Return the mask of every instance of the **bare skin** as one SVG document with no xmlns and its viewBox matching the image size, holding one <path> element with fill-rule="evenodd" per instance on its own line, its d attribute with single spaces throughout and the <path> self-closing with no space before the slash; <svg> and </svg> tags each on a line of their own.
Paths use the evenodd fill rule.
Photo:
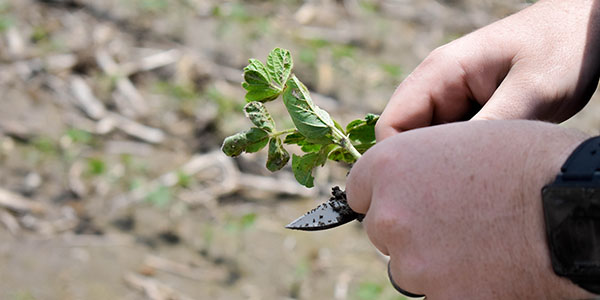
<svg viewBox="0 0 600 300">
<path fill-rule="evenodd" d="M 354 210 L 367 214 L 364 222 L 370 239 L 379 250 L 391 256 L 391 273 L 397 284 L 411 293 L 426 294 L 428 299 L 583 299 L 592 296 L 565 279 L 557 277 L 551 269 L 543 226 L 540 189 L 554 178 L 571 150 L 584 139 L 582 135 L 547 123 L 516 121 L 478 121 L 423 128 L 428 126 L 465 120 L 529 119 L 559 122 L 569 118 L 587 103 L 596 88 L 600 74 L 600 0 L 542 0 L 526 9 L 436 49 L 400 84 L 383 112 L 375 130 L 378 143 L 363 156 L 352 169 L 346 184 L 348 200 Z"/>
<path fill-rule="evenodd" d="M 427 295 L 428 300 L 449 299 L 585 299 L 593 296 L 566 279 L 556 276 L 552 271 L 545 237 L 540 195 L 541 188 L 553 180 L 568 155 L 586 136 L 580 133 L 547 123 L 528 121 L 472 121 L 418 129 L 396 135 L 374 146 L 354 165 L 348 178 L 346 193 L 350 205 L 355 211 L 366 214 L 363 224 L 372 243 L 382 252 L 391 258 L 392 277 L 401 288 L 413 293 Z"/>
<path fill-rule="evenodd" d="M 470 119 L 531 119 L 557 122 L 565 120 L 581 109 L 589 100 L 597 85 L 600 74 L 600 0 L 549 0 L 541 1 L 522 11 L 480 29 L 435 50 L 400 84 L 385 109 L 375 131 L 379 141 L 399 132 L 430 125 Z M 473 106 L 482 106 L 473 117 Z"/>
</svg>

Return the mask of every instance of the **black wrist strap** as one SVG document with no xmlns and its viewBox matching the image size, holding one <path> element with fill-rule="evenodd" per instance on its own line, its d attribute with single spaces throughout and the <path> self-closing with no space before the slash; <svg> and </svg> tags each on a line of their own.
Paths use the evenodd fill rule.
<svg viewBox="0 0 600 300">
<path fill-rule="evenodd" d="M 561 173 L 557 179 L 563 181 L 593 181 L 599 175 L 600 167 L 600 136 L 594 137 L 587 140 L 582 143 L 575 149 L 561 168 Z"/>
<path fill-rule="evenodd" d="M 586 190 L 591 187 L 593 191 L 581 193 L 578 197 L 588 198 L 585 200 L 590 203 L 597 203 L 597 191 L 600 190 L 600 135 L 586 140 L 576 148 L 565 162 L 561 168 L 561 172 L 557 177 L 554 183 L 558 185 L 573 186 L 579 186 Z M 581 287 L 595 294 L 600 294 L 600 283 L 597 276 L 576 276 L 570 275 L 569 279 Z M 593 236 L 582 237 L 588 239 L 595 239 L 600 235 Z M 594 250 L 600 255 L 600 247 Z M 591 206 L 586 209 L 592 209 Z M 600 266 L 595 267 L 600 269 Z"/>
</svg>

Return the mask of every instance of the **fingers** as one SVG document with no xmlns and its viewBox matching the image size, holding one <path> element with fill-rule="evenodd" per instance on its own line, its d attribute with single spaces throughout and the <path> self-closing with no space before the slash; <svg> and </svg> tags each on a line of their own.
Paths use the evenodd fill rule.
<svg viewBox="0 0 600 300">
<path fill-rule="evenodd" d="M 353 166 L 347 178 L 346 185 L 346 194 L 348 203 L 352 209 L 356 212 L 364 214 L 368 211 L 371 201 L 372 183 L 370 174 L 372 169 L 369 166 L 370 161 L 368 153 L 370 152 L 368 150 Z"/>
<path fill-rule="evenodd" d="M 404 174 L 404 169 L 397 166 L 410 165 L 409 163 L 402 164 L 409 156 L 402 154 L 400 150 L 413 151 L 413 146 L 399 147 L 396 141 L 404 135 L 379 143 L 367 151 L 353 166 L 348 176 L 346 184 L 346 194 L 348 203 L 353 210 L 366 215 L 362 222 L 373 245 L 385 255 L 389 254 L 388 247 L 390 241 L 401 242 L 403 238 L 397 232 L 405 228 L 406 223 L 401 220 L 405 214 L 398 212 L 396 202 L 400 200 L 387 194 L 390 186 L 397 186 L 403 182 Z"/>
<path fill-rule="evenodd" d="M 399 132 L 457 119 L 468 109 L 468 100 L 471 96 L 470 92 L 464 81 L 464 72 L 456 60 L 449 57 L 445 52 L 438 50 L 426 58 L 397 88 L 384 110 L 376 126 L 376 132 L 377 142 Z"/>
<path fill-rule="evenodd" d="M 368 234 L 370 240 L 375 247 L 385 255 L 389 255 L 386 243 L 381 239 L 382 233 L 375 230 L 380 226 L 373 225 L 374 221 L 374 213 L 368 213 L 372 203 L 373 179 L 371 172 L 374 168 L 372 167 L 373 162 L 366 153 L 352 168 L 347 178 L 346 185 L 346 195 L 348 203 L 352 210 L 366 215 L 362 222 Z"/>
<path fill-rule="evenodd" d="M 504 44 L 493 36 L 493 28 L 475 32 L 451 43 L 434 50 L 398 87 L 385 108 L 376 127 L 376 138 L 380 141 L 399 132 L 432 125 L 456 121 L 466 120 L 471 116 L 473 105 L 481 106 L 488 101 L 500 83 L 509 71 L 515 51 L 513 46 Z"/>
<path fill-rule="evenodd" d="M 521 71 L 525 67 L 515 65 L 490 98 L 481 109 L 478 113 L 473 116 L 472 120 L 490 120 L 513 119 L 535 119 L 541 116 L 547 116 L 550 109 L 546 99 L 556 98 L 560 95 L 546 95 L 543 79 L 535 76 L 542 76 Z M 528 77 L 523 75 L 528 73 Z"/>
</svg>

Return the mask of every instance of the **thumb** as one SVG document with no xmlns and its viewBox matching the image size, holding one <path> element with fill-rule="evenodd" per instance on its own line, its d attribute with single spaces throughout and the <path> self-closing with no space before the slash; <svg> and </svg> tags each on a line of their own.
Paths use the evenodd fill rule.
<svg viewBox="0 0 600 300">
<path fill-rule="evenodd" d="M 539 119 L 541 115 L 544 115 L 543 99 L 548 99 L 544 97 L 544 91 L 537 82 L 534 73 L 526 79 L 523 72 L 515 72 L 512 69 L 489 99 L 480 110 L 480 111 L 473 116 L 471 120 L 490 120 L 513 119 Z"/>
</svg>

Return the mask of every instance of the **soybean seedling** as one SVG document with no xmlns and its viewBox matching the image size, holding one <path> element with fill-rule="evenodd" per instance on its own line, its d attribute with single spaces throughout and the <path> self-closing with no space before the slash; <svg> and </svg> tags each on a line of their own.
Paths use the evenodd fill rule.
<svg viewBox="0 0 600 300">
<path fill-rule="evenodd" d="M 313 169 L 324 165 L 329 160 L 353 163 L 360 158 L 362 153 L 375 144 L 374 127 L 378 119 L 378 115 L 368 114 L 365 118 L 352 121 L 344 127 L 331 118 L 330 114 L 316 105 L 311 98 L 308 89 L 292 72 L 293 64 L 292 56 L 288 50 L 276 48 L 269 53 L 265 64 L 256 59 L 250 59 L 244 70 L 242 87 L 246 90 L 244 112 L 254 126 L 247 130 L 228 137 L 224 140 L 222 151 L 229 156 L 237 156 L 244 152 L 250 153 L 257 152 L 268 145 L 268 154 L 266 168 L 273 172 L 281 169 L 289 162 L 290 155 L 283 145 L 290 144 L 298 145 L 304 153 L 302 156 L 292 154 L 292 170 L 297 181 L 308 188 L 314 187 Z M 281 97 L 295 127 L 281 130 L 277 129 L 274 120 L 263 103 L 276 100 Z"/>
</svg>

